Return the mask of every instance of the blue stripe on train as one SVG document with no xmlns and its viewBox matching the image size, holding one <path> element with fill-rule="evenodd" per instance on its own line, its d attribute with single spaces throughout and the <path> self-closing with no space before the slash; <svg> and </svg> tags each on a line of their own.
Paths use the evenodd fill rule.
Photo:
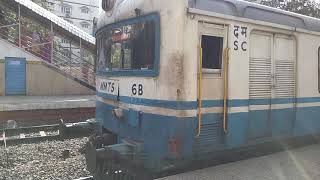
<svg viewBox="0 0 320 180">
<path fill-rule="evenodd" d="M 291 137 L 296 137 L 320 133 L 320 107 L 305 107 L 303 108 L 297 108 L 295 112 L 291 113 L 292 109 L 272 110 L 271 115 L 272 119 L 264 118 L 266 114 L 271 112 L 264 110 L 254 112 L 255 114 L 254 118 L 250 119 L 251 114 L 249 112 L 245 112 L 228 114 L 228 133 L 224 135 L 222 125 L 222 114 L 207 114 L 203 115 L 203 134 L 199 137 L 202 144 L 198 144 L 196 149 L 204 149 L 207 151 L 212 151 L 216 150 L 237 148 L 245 146 L 249 144 L 252 145 L 276 139 L 281 139 Z M 209 125 L 216 125 L 221 127 L 219 128 L 206 128 L 211 126 Z M 263 134 L 263 136 L 256 136 L 256 134 Z M 266 133 L 261 133 L 262 130 Z"/>
<path fill-rule="evenodd" d="M 144 156 L 147 162 L 145 162 L 147 166 L 157 168 L 167 166 L 165 159 L 166 159 L 172 155 L 168 152 L 169 141 L 176 138 L 180 140 L 181 144 L 181 149 L 180 156 L 192 158 L 196 154 L 200 155 L 205 152 L 212 152 L 219 149 L 224 149 L 231 146 L 224 144 L 224 137 L 222 131 L 221 120 L 222 114 L 207 114 L 203 116 L 203 123 L 201 136 L 199 138 L 195 138 L 197 126 L 197 117 L 189 118 L 181 118 L 166 116 L 144 113 L 141 116 L 141 125 L 137 127 L 130 126 L 127 120 L 119 121 L 113 117 L 111 111 L 114 107 L 98 102 L 97 103 L 97 114 L 96 118 L 100 121 L 102 121 L 104 127 L 120 136 L 119 143 L 125 138 L 129 138 L 143 142 L 144 146 L 143 148 Z M 236 134 L 230 133 L 234 139 L 227 141 L 234 147 L 244 145 L 241 144 L 243 136 L 239 136 L 240 130 Z M 229 124 L 245 131 L 245 129 L 240 127 L 245 125 L 239 121 L 235 121 L 236 123 Z M 129 114 L 129 110 L 125 113 Z"/>
<path fill-rule="evenodd" d="M 170 109 L 183 110 L 191 110 L 196 109 L 198 105 L 197 101 L 179 101 L 161 100 L 149 99 L 139 98 L 124 96 L 120 96 L 119 101 L 123 102 L 123 103 L 139 105 L 155 107 L 161 107 Z M 308 97 L 306 98 L 299 98 L 295 99 L 291 98 L 271 99 L 273 100 L 267 99 L 256 99 L 252 100 L 244 99 L 236 99 L 228 100 L 228 107 L 241 107 L 251 105 L 259 105 L 282 104 L 287 104 L 296 102 L 299 103 L 305 103 L 320 102 L 320 97 Z M 223 100 L 203 100 L 202 105 L 203 108 L 212 107 L 223 107 Z M 118 97 L 116 96 L 97 92 L 97 96 L 107 99 L 118 100 Z"/>
<path fill-rule="evenodd" d="M 189 118 L 182 118 L 143 113 L 138 116 L 133 116 L 133 118 L 139 118 L 138 123 L 133 125 L 129 123 L 131 114 L 140 113 L 133 110 L 125 111 L 125 120 L 121 121 L 114 118 L 111 111 L 114 107 L 101 102 L 97 102 L 97 110 L 96 118 L 102 122 L 104 127 L 120 136 L 119 141 L 124 138 L 131 138 L 139 141 L 144 142 L 143 152 L 146 153 L 149 167 L 160 167 L 164 157 L 168 157 L 168 145 L 171 138 L 181 138 L 182 148 L 181 155 L 184 157 L 194 156 L 195 154 L 200 155 L 207 152 L 213 152 L 218 150 L 238 148 L 251 144 L 251 145 L 271 140 L 275 138 L 282 138 L 315 134 L 320 132 L 320 107 L 313 107 L 297 108 L 293 115 L 293 120 L 291 125 L 282 120 L 292 118 L 290 109 L 278 110 L 272 110 L 273 116 L 278 117 L 271 120 L 263 117 L 270 112 L 265 110 L 255 111 L 253 116 L 248 112 L 228 114 L 228 133 L 224 135 L 222 127 L 222 114 L 204 114 L 202 118 L 202 129 L 200 137 L 195 138 L 196 131 L 198 122 L 197 117 Z M 260 131 L 267 132 L 259 134 Z"/>
</svg>

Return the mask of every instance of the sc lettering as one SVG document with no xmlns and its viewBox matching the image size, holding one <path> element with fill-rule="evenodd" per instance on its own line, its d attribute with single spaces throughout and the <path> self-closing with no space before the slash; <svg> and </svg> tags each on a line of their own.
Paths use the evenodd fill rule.
<svg viewBox="0 0 320 180">
<path fill-rule="evenodd" d="M 239 40 L 241 41 L 240 37 L 244 38 L 245 39 L 246 39 L 248 34 L 247 32 L 248 28 L 246 27 L 238 26 L 234 26 L 234 36 L 236 40 L 234 42 L 234 50 L 236 51 L 241 50 L 245 52 L 246 50 L 247 52 L 247 44 L 248 44 L 246 40 L 242 41 L 244 42 L 239 42 Z"/>
<path fill-rule="evenodd" d="M 245 41 L 241 43 L 240 47 L 242 51 L 247 51 L 247 41 L 246 43 Z M 239 50 L 239 42 L 238 41 L 234 41 L 234 50 L 237 50 L 235 51 Z"/>
</svg>

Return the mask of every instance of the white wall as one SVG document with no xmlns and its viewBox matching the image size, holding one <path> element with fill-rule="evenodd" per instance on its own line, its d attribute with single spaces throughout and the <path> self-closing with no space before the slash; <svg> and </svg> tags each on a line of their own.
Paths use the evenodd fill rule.
<svg viewBox="0 0 320 180">
<path fill-rule="evenodd" d="M 5 72 L 4 61 L 5 57 L 13 57 L 26 58 L 27 62 L 27 95 L 38 96 L 43 96 L 66 95 L 81 95 L 94 94 L 95 92 L 91 90 L 77 82 L 72 79 L 66 77 L 58 72 L 51 69 L 44 65 L 40 59 L 35 56 L 20 49 L 12 45 L 1 39 L 0 40 L 0 96 L 3 96 L 5 93 Z"/>
<path fill-rule="evenodd" d="M 5 57 L 21 57 L 35 61 L 35 60 L 40 61 L 41 61 L 40 59 L 35 56 L 20 49 L 9 43 L 8 43 L 4 40 L 0 39 L 0 59 L 5 59 Z"/>
</svg>

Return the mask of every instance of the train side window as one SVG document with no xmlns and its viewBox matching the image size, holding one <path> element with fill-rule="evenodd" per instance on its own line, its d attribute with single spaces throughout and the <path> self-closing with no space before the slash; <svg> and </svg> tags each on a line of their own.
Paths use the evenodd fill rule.
<svg viewBox="0 0 320 180">
<path fill-rule="evenodd" d="M 202 49 L 202 64 L 203 72 L 212 73 L 221 73 L 222 64 L 223 44 L 223 37 L 210 36 L 206 35 L 202 35 L 201 45 Z"/>
<path fill-rule="evenodd" d="M 143 16 L 107 25 L 98 31 L 96 36 L 97 42 L 97 55 L 98 55 L 96 67 L 97 69 L 97 73 L 121 76 L 157 76 L 159 72 L 160 50 L 160 17 L 156 14 L 149 14 L 151 15 Z"/>
<path fill-rule="evenodd" d="M 106 30 L 103 34 L 99 36 L 98 41 L 103 43 L 98 44 L 99 56 L 100 61 L 105 61 L 105 63 L 101 63 L 101 67 L 100 70 L 112 71 L 149 70 L 154 70 L 155 53 L 156 45 L 155 47 L 156 37 L 156 23 L 150 20 L 148 21 L 135 23 L 135 24 L 124 25 Z M 103 52 L 105 48 L 106 52 Z"/>
</svg>

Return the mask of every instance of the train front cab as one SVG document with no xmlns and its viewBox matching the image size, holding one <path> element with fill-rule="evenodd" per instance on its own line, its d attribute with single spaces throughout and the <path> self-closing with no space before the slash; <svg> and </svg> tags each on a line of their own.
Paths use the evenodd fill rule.
<svg viewBox="0 0 320 180">
<path fill-rule="evenodd" d="M 183 20 L 185 16 L 185 6 L 184 1 L 165 2 L 153 1 L 160 10 L 143 10 L 144 14 L 131 16 L 127 16 L 122 20 L 101 27 L 96 34 L 98 50 L 97 75 L 97 92 L 96 115 L 97 120 L 101 122 L 105 136 L 95 138 L 90 145 L 98 150 L 88 152 L 88 164 L 90 171 L 100 175 L 107 171 L 114 173 L 112 169 L 100 169 L 108 162 L 117 164 L 113 160 L 126 159 L 125 163 L 121 163 L 121 166 L 129 166 L 135 174 L 138 164 L 148 170 L 155 172 L 162 171 L 174 167 L 177 158 L 191 157 L 192 151 L 192 140 L 195 135 L 196 123 L 195 119 L 197 102 L 193 100 L 187 101 L 187 92 L 185 92 L 185 83 L 184 74 L 188 73 L 184 71 L 183 46 Z M 166 4 L 173 4 L 172 8 Z M 144 0 L 145 4 L 151 3 Z"/>
</svg>

